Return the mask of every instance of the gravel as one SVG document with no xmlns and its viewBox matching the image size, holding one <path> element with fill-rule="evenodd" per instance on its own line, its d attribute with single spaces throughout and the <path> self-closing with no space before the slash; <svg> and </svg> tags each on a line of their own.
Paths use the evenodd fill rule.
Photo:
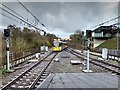
<svg viewBox="0 0 120 90">
<path fill-rule="evenodd" d="M 32 62 L 24 65 L 26 66 L 23 68 L 18 69 L 12 72 L 7 74 L 7 75 L 2 77 L 2 85 L 4 85 L 8 83 L 9 82 L 19 74 L 23 72 L 28 69 L 31 65 L 35 64 L 35 62 Z M 20 66 L 23 67 L 23 64 Z"/>
<path fill-rule="evenodd" d="M 60 52 L 58 55 L 57 55 L 52 63 L 53 64 L 49 66 L 51 66 L 49 71 L 51 72 L 49 73 L 83 73 L 83 71 L 82 71 L 84 67 L 83 68 L 83 64 L 75 65 L 71 65 L 70 61 L 73 60 L 77 60 L 83 62 L 83 60 L 65 51 Z M 23 67 L 19 69 L 18 69 L 15 71 L 11 73 L 7 74 L 7 75 L 2 77 L 2 84 L 4 85 L 6 84 L 14 78 L 16 77 L 14 76 L 16 76 L 22 72 L 23 72 L 27 69 L 32 65 L 36 63 L 36 62 L 27 62 L 23 64 L 18 67 Z M 90 63 L 90 69 L 94 72 L 92 73 L 97 73 L 108 72 L 108 71 L 98 66 L 94 65 Z M 59 60 L 58 62 L 54 60 L 58 59 Z M 49 56 L 50 59 L 52 56 Z M 49 60 L 48 58 L 45 60 Z"/>
<path fill-rule="evenodd" d="M 29 60 L 27 60 L 27 61 L 23 63 L 18 66 L 13 68 L 15 70 L 13 72 L 6 74 L 8 75 L 2 76 L 2 85 L 4 85 L 11 81 L 12 79 L 16 77 L 20 74 L 25 71 L 29 68 L 34 64 L 38 62 L 37 61 L 33 62 L 32 62 Z M 50 52 L 47 53 L 46 51 L 46 54 L 41 55 L 41 59 L 42 58 L 50 53 Z M 33 60 L 33 59 L 32 58 L 32 60 Z"/>
<path fill-rule="evenodd" d="M 63 51 L 64 52 L 59 53 L 57 57 L 55 58 L 58 58 L 59 62 L 56 62 L 54 61 L 50 69 L 50 72 L 53 73 L 83 73 L 83 71 L 82 71 L 84 67 L 83 64 L 75 65 L 71 65 L 70 61 L 73 60 L 78 60 L 82 62 L 83 62 L 83 60 L 67 52 Z M 107 71 L 102 68 L 98 66 L 91 64 L 90 63 L 90 68 L 93 72 L 98 73 L 106 72 Z"/>
</svg>

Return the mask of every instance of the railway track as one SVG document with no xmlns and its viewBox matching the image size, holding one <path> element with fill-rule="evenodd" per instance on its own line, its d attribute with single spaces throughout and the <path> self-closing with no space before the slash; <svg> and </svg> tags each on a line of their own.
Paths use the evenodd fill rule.
<svg viewBox="0 0 120 90">
<path fill-rule="evenodd" d="M 95 59 L 90 57 L 90 63 L 91 63 L 95 65 L 99 66 L 108 70 L 112 72 L 113 73 L 117 73 L 115 74 L 120 75 L 120 67 L 106 62 L 104 61 Z M 74 49 L 67 49 L 66 51 L 80 58 L 85 59 L 86 58 L 83 54 L 73 50 Z"/>
<path fill-rule="evenodd" d="M 28 69 L 26 71 L 22 72 L 23 73 L 19 75 L 7 84 L 0 89 L 3 90 L 11 90 L 16 89 L 14 90 L 19 89 L 32 90 L 36 88 L 37 88 L 37 87 L 41 82 L 42 84 L 43 79 L 44 81 L 45 79 L 49 74 L 49 68 L 52 61 L 57 54 L 58 53 L 55 53 L 51 52 L 50 54 L 45 57 L 40 61 L 36 63 Z M 43 61 L 47 58 L 50 57 L 51 57 L 50 60 L 46 61 Z M 52 54 L 52 58 L 51 56 Z"/>
<path fill-rule="evenodd" d="M 21 57 L 22 61 L 21 62 L 17 62 L 15 65 L 15 62 L 13 67 L 11 67 L 11 70 L 15 70 L 13 72 L 7 75 L 2 77 L 3 81 L 2 79 L 2 86 L 0 88 L 5 85 L 9 82 L 13 80 L 13 79 L 19 75 L 17 74 L 21 74 L 21 72 L 23 72 L 28 69 L 34 64 L 39 61 L 35 61 L 34 63 L 34 60 L 38 60 L 36 58 L 36 53 L 31 56 L 30 54 L 28 57 L 24 57 L 23 60 Z M 50 51 L 45 54 L 42 54 L 40 58 L 42 59 L 43 58 L 51 53 L 53 51 Z M 26 59 L 25 60 L 25 58 L 26 58 Z M 30 61 L 29 62 L 29 60 L 30 60 Z"/>
</svg>

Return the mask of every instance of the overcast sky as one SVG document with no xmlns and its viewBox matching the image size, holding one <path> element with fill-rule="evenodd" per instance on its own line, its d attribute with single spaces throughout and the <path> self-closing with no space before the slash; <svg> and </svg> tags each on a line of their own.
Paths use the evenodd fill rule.
<svg viewBox="0 0 120 90">
<path fill-rule="evenodd" d="M 84 31 L 88 29 L 93 29 L 90 27 L 92 27 L 107 20 L 111 19 L 118 16 L 118 3 L 116 2 L 23 2 L 23 3 L 38 19 L 47 26 L 48 29 L 43 28 L 39 23 L 37 26 L 38 27 L 42 29 L 46 29 L 45 30 L 50 33 L 54 33 L 56 35 L 60 37 L 69 37 L 69 35 L 73 33 L 78 29 Z M 8 3 L 3 3 L 13 10 L 22 16 L 27 19 L 27 17 L 30 22 L 34 22 L 34 20 L 32 16 L 28 13 L 27 12 L 18 2 L 6 2 Z M 21 25 L 21 24 L 14 21 L 5 17 L 6 16 L 2 16 L 2 27 L 6 27 L 9 24 L 16 24 L 14 25 L 23 27 L 25 25 Z M 2 13 L 11 17 L 17 20 L 17 19 L 4 12 L 2 12 Z M 108 25 L 115 22 L 116 21 L 114 21 L 107 24 Z M 19 19 L 18 21 L 20 22 Z M 5 8 L 4 6 L 3 8 Z"/>
</svg>

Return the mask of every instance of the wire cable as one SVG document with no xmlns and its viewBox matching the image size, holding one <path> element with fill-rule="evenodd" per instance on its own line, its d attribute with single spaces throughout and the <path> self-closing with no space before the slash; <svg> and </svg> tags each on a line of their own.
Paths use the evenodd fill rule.
<svg viewBox="0 0 120 90">
<path fill-rule="evenodd" d="M 116 17 L 107 21 L 104 22 L 97 25 L 91 28 L 96 28 L 97 27 L 105 24 L 117 19 L 120 18 L 120 16 L 119 16 L 117 17 Z"/>
<path fill-rule="evenodd" d="M 28 20 L 27 18 L 27 20 L 22 16 L 14 11 L 13 10 L 2 3 L 0 3 L 0 4 L 9 10 L 23 19 L 30 23 Z M 32 24 L 32 23 L 31 22 L 31 24 Z M 36 25 L 36 24 L 35 23 L 35 25 Z"/>
<path fill-rule="evenodd" d="M 23 19 L 26 19 L 20 15 L 8 7 L 2 3 L 0 3 L 2 5 L 14 13 Z"/>
<path fill-rule="evenodd" d="M 43 30 L 38 28 L 26 21 L 22 19 L 10 12 L 1 7 L 0 8 L 1 9 L 7 13 L 11 15 L 25 23 L 34 28 L 40 31 L 46 32 Z"/>
<path fill-rule="evenodd" d="M 20 23 L 20 22 L 6 15 L 2 13 L 0 13 L 2 15 L 5 17 L 6 17 L 16 22 Z"/>
<path fill-rule="evenodd" d="M 22 5 L 34 18 L 42 25 L 42 26 L 48 29 L 45 25 L 45 24 L 42 23 L 33 13 L 29 10 L 28 9 L 24 4 L 23 6 L 23 3 L 18 0 L 17 0 L 21 6 Z"/>
</svg>

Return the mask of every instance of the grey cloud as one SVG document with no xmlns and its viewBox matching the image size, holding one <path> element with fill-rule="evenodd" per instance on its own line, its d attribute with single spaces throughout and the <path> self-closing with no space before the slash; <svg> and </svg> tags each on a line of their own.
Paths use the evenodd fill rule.
<svg viewBox="0 0 120 90">
<path fill-rule="evenodd" d="M 62 3 L 58 2 L 23 2 L 24 6 L 25 4 L 27 8 L 35 14 L 35 16 L 49 28 L 49 30 L 48 32 L 54 33 L 60 36 L 64 37 L 68 37 L 68 34 L 73 33 L 74 33 L 76 29 L 80 29 L 84 31 L 89 28 L 94 26 L 100 23 L 113 18 L 117 16 L 118 15 L 117 11 L 117 2 L 60 2 Z M 24 9 L 24 8 L 20 6 L 16 1 L 16 3 L 12 3 L 12 2 L 10 3 L 4 3 L 7 5 L 15 11 L 26 18 L 27 18 L 27 13 Z M 3 25 L 7 25 L 8 21 L 8 19 L 6 20 L 7 19 L 3 17 L 4 21 L 3 20 Z M 30 21 L 33 21 L 33 19 L 31 15 L 28 15 Z M 39 27 L 41 27 L 42 29 L 42 27 L 39 23 Z M 12 22 L 11 20 L 9 23 Z M 18 24 L 19 26 L 19 23 Z"/>
</svg>

